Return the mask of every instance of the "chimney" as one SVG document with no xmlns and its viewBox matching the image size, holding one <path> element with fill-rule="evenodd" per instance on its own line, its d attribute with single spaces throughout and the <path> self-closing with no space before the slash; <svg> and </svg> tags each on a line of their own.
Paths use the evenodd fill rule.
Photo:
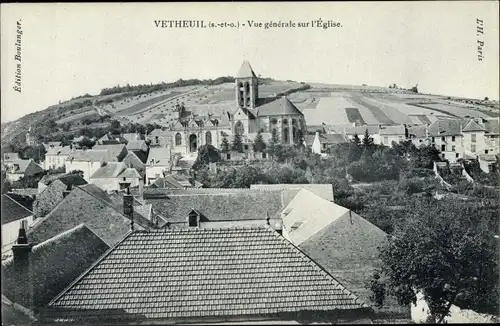
<svg viewBox="0 0 500 326">
<path fill-rule="evenodd" d="M 13 256 L 13 267 L 15 275 L 18 275 L 19 283 L 14 288 L 14 302 L 18 303 L 26 308 L 31 309 L 34 307 L 33 296 L 33 274 L 30 256 L 33 245 L 29 243 L 26 235 L 27 221 L 23 219 L 20 226 L 17 244 L 12 246 Z"/>
<path fill-rule="evenodd" d="M 130 189 L 129 187 L 130 183 L 128 183 L 127 188 L 127 193 L 123 195 L 123 204 L 124 216 L 128 218 L 130 221 L 130 227 L 131 231 L 134 231 L 134 222 L 133 215 L 134 211 L 133 204 L 133 199 L 134 201 L 133 195 L 130 194 Z"/>
<path fill-rule="evenodd" d="M 280 220 L 278 220 L 275 224 L 275 230 L 278 234 L 282 235 L 283 231 L 283 226 L 281 218 Z"/>
</svg>

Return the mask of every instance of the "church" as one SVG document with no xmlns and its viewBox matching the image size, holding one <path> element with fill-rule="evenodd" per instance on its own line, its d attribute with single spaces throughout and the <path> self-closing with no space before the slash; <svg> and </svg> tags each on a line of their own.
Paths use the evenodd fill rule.
<svg viewBox="0 0 500 326">
<path fill-rule="evenodd" d="M 198 147 L 208 144 L 220 149 L 224 137 L 231 144 L 234 134 L 240 134 L 245 150 L 252 150 L 252 143 L 259 131 L 267 142 L 271 137 L 272 133 L 275 129 L 278 141 L 284 144 L 300 143 L 306 130 L 305 120 L 301 111 L 284 96 L 280 98 L 259 98 L 259 80 L 248 61 L 244 61 L 235 79 L 235 103 L 233 112 L 228 112 L 222 116 L 214 116 L 210 114 L 206 116 L 197 116 L 188 112 L 183 105 L 177 105 L 178 116 L 175 122 L 165 131 L 158 129 L 151 132 L 148 136 L 153 146 L 170 147 L 172 153 L 186 154 L 197 151 Z"/>
</svg>

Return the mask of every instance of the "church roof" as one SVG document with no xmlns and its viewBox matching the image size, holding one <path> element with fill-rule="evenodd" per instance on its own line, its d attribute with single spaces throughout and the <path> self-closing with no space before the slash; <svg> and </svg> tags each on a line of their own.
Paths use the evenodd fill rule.
<svg viewBox="0 0 500 326">
<path fill-rule="evenodd" d="M 302 112 L 298 110 L 296 106 L 292 103 L 284 96 L 284 97 L 277 99 L 274 101 L 267 103 L 263 105 L 258 108 L 258 115 L 261 116 L 289 115 L 302 115 Z"/>
<path fill-rule="evenodd" d="M 244 60 L 246 61 L 243 61 L 242 65 L 236 77 L 237 78 L 249 78 L 249 77 L 253 78 L 257 78 L 257 77 L 252 68 L 249 62 L 250 61 Z"/>
</svg>

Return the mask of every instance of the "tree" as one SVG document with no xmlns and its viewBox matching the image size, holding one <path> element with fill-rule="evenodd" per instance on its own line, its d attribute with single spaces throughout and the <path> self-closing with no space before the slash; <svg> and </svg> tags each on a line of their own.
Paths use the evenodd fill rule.
<svg viewBox="0 0 500 326">
<path fill-rule="evenodd" d="M 495 231 L 499 229 L 497 214 L 483 209 L 479 206 L 471 207 L 470 203 L 438 201 L 431 198 L 414 202 L 408 207 L 407 218 L 396 225 L 394 234 L 381 252 L 384 273 L 388 278 L 388 291 L 397 298 L 400 304 L 416 303 L 416 293 L 422 293 L 430 309 L 430 313 L 437 323 L 443 322 L 453 304 L 465 309 L 472 309 L 479 312 L 491 313 L 497 311 L 499 296 L 499 278 Z"/>
<path fill-rule="evenodd" d="M 361 139 L 360 139 L 358 134 L 356 133 L 355 133 L 352 140 L 351 141 L 355 144 L 359 146 L 360 144 L 361 146 Z"/>
<path fill-rule="evenodd" d="M 3 194 L 8 193 L 11 189 L 11 183 L 7 180 L 6 176 L 6 172 L 3 170 L 1 172 L 1 179 L 2 183 L 1 190 L 1 194 Z"/>
<path fill-rule="evenodd" d="M 119 121 L 117 120 L 112 120 L 110 126 L 111 129 L 115 130 L 120 129 L 121 125 Z"/>
<path fill-rule="evenodd" d="M 381 280 L 380 275 L 376 272 L 373 276 L 370 282 L 370 288 L 371 292 L 370 296 L 370 300 L 375 303 L 375 306 L 379 307 L 379 308 L 383 306 L 386 296 L 386 290 L 385 283 Z"/>
<path fill-rule="evenodd" d="M 279 141 L 276 128 L 272 128 L 271 134 L 271 138 L 269 142 L 269 144 L 267 147 L 269 156 L 270 155 L 274 158 L 276 154 L 276 147 L 279 142 Z"/>
<path fill-rule="evenodd" d="M 366 148 L 364 149 L 368 149 L 370 148 L 374 145 L 374 141 L 372 137 L 370 137 L 368 130 L 369 129 L 365 129 L 364 138 L 363 136 L 362 145 Z"/>
<path fill-rule="evenodd" d="M 254 139 L 253 146 L 253 150 L 256 152 L 264 152 L 266 148 L 266 145 L 264 141 L 263 140 L 262 133 L 261 135 L 260 130 L 257 134 L 256 138 Z"/>
<path fill-rule="evenodd" d="M 485 101 L 489 101 L 489 97 L 485 97 L 484 100 Z"/>
<path fill-rule="evenodd" d="M 198 148 L 198 155 L 192 167 L 194 170 L 198 170 L 204 167 L 208 166 L 208 165 L 211 161 L 212 163 L 219 162 L 221 158 L 219 152 L 214 146 L 210 145 L 203 145 Z"/>
<path fill-rule="evenodd" d="M 243 153 L 243 147 L 242 138 L 240 134 L 239 133 L 235 133 L 233 138 L 232 149 L 233 151 L 237 151 L 238 152 Z"/>
<path fill-rule="evenodd" d="M 224 153 L 228 153 L 229 151 L 229 143 L 226 137 L 224 136 L 221 143 L 221 151 Z"/>
</svg>

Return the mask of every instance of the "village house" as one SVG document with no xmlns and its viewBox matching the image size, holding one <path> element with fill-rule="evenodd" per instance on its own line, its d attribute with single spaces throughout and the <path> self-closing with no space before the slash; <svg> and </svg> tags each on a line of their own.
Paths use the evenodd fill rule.
<svg viewBox="0 0 500 326">
<path fill-rule="evenodd" d="M 33 212 L 28 209 L 15 200 L 10 194 L 3 194 L 1 197 L 1 215 L 2 227 L 1 225 L 2 233 L 2 256 L 11 248 L 18 236 L 19 226 L 21 222 L 25 221 L 29 227 L 33 222 Z"/>
<path fill-rule="evenodd" d="M 53 324 L 64 322 L 99 325 L 103 324 L 180 323 L 260 322 L 277 323 L 287 322 L 300 323 L 322 322 L 337 323 L 370 322 L 373 310 L 343 285 L 269 226 L 255 226 L 243 228 L 229 228 L 199 229 L 195 227 L 184 230 L 136 231 L 130 233 L 69 287 L 52 300 L 38 315 L 42 323 Z M 123 285 L 120 289 L 115 286 L 117 282 Z"/>
<path fill-rule="evenodd" d="M 301 189 L 281 212 L 283 236 L 321 266 L 362 300 L 370 303 L 371 290 L 366 286 L 380 267 L 382 263 L 379 257 L 379 249 L 387 243 L 387 234 L 377 227 L 349 209 L 336 204 L 332 201 L 327 200 L 307 189 Z M 385 301 L 384 307 L 374 309 L 376 314 L 375 319 L 398 319 L 403 322 L 408 322 L 410 318 L 410 307 L 399 306 L 395 298 L 389 296 Z"/>
<path fill-rule="evenodd" d="M 464 158 L 465 151 L 464 146 L 465 143 L 463 138 L 462 129 L 465 126 L 466 120 L 460 119 L 439 119 L 429 125 L 427 133 L 430 140 L 430 144 L 441 152 L 441 157 L 452 163 L 456 162 L 460 158 Z"/>
<path fill-rule="evenodd" d="M 381 142 L 379 132 L 380 129 L 378 125 L 366 125 L 364 126 L 348 126 L 343 128 L 343 132 L 345 137 L 349 140 L 353 140 L 356 134 L 362 141 L 366 131 L 368 131 L 369 136 L 372 138 L 375 144 L 381 144 Z"/>
<path fill-rule="evenodd" d="M 41 218 L 45 216 L 50 212 L 73 190 L 77 187 L 82 185 L 86 185 L 87 183 L 80 174 L 71 173 L 73 174 L 66 174 L 46 175 L 39 181 L 38 188 L 39 193 L 38 193 L 34 202 L 33 203 L 33 212 L 35 218 Z"/>
<path fill-rule="evenodd" d="M 90 181 L 90 176 L 99 168 L 104 164 L 110 162 L 119 162 L 124 159 L 128 152 L 124 144 L 114 144 L 110 145 L 97 145 L 89 150 L 76 150 L 72 151 L 66 160 L 65 164 L 66 172 L 68 173 L 74 171 L 82 171 L 84 179 L 88 182 Z"/>
<path fill-rule="evenodd" d="M 10 182 L 14 182 L 19 180 L 24 177 L 33 177 L 41 174 L 44 172 L 43 168 L 36 163 L 33 159 L 25 159 L 27 160 L 20 159 L 15 160 L 4 161 L 4 165 L 6 173 L 6 179 Z"/>
<path fill-rule="evenodd" d="M 387 146 L 392 147 L 392 143 L 398 143 L 406 140 L 408 136 L 408 132 L 406 126 L 404 125 L 384 126 L 380 125 L 378 133 L 379 137 L 380 144 Z"/>
<path fill-rule="evenodd" d="M 316 132 L 315 135 L 306 135 L 304 138 L 304 145 L 312 150 L 313 153 L 320 154 L 326 153 L 331 146 L 335 144 L 343 143 L 347 142 L 343 134 L 321 134 L 318 132 Z"/>
<path fill-rule="evenodd" d="M 151 185 L 156 180 L 164 176 L 169 173 L 172 165 L 172 155 L 170 147 L 151 147 L 149 151 L 148 157 L 146 163 L 146 179 L 147 185 Z"/>
<path fill-rule="evenodd" d="M 19 223 L 17 223 L 18 232 L 17 241 L 12 247 L 13 257 L 2 261 L 2 295 L 8 299 L 8 307 L 19 314 L 29 316 L 30 323 L 21 323 L 21 325 L 27 325 L 36 320 L 39 309 L 45 306 L 109 249 L 109 246 L 105 243 L 93 232 L 83 224 L 79 225 L 40 243 L 34 243 L 26 234 L 27 225 L 24 221 L 19 229 Z M 2 299 L 2 315 L 5 303 Z"/>
<path fill-rule="evenodd" d="M 47 170 L 51 169 L 64 168 L 66 160 L 73 149 L 71 145 L 69 146 L 50 146 L 46 149 L 44 165 L 44 169 Z"/>
<path fill-rule="evenodd" d="M 141 189 L 144 185 L 143 177 L 138 173 L 136 169 L 127 167 L 127 165 L 123 162 L 109 162 L 100 167 L 91 175 L 89 183 L 96 185 L 103 190 L 109 192 L 118 191 L 122 189 L 122 184 L 126 183 L 130 187 L 138 187 Z"/>
</svg>

